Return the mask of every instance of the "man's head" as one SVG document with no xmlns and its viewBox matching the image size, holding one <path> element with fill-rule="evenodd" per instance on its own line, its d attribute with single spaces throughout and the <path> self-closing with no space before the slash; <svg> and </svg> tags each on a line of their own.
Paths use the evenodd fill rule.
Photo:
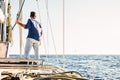
<svg viewBox="0 0 120 80">
<path fill-rule="evenodd" d="M 35 18 L 36 16 L 36 14 L 33 10 L 30 14 L 30 17 Z"/>
</svg>

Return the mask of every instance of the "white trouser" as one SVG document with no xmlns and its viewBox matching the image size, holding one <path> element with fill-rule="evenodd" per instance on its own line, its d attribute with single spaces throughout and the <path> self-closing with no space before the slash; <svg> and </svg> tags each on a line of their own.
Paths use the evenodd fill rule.
<svg viewBox="0 0 120 80">
<path fill-rule="evenodd" d="M 30 38 L 27 38 L 26 41 L 25 50 L 24 55 L 25 59 L 29 59 L 29 53 L 32 47 L 33 47 L 35 55 L 35 59 L 39 59 L 39 48 L 40 42 Z"/>
</svg>

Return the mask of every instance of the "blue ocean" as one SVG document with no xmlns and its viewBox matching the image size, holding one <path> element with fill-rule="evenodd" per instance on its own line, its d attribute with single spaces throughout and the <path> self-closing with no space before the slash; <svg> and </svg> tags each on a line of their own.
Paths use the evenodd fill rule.
<svg viewBox="0 0 120 80">
<path fill-rule="evenodd" d="M 59 65 L 57 66 L 62 67 L 64 62 L 64 68 L 68 70 L 72 70 L 80 72 L 84 77 L 95 80 L 120 80 L 120 55 L 66 55 L 65 54 L 64 59 L 62 55 L 57 55 L 59 56 L 53 55 L 42 55 L 39 57 L 48 61 L 49 65 Z M 19 58 L 19 55 L 10 55 L 9 57 Z M 34 58 L 34 56 L 32 55 L 29 57 Z"/>
</svg>

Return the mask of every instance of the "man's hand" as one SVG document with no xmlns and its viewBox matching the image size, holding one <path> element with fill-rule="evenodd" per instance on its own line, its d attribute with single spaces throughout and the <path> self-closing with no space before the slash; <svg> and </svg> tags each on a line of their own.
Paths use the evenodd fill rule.
<svg viewBox="0 0 120 80">
<path fill-rule="evenodd" d="M 19 24 L 19 22 L 20 21 L 16 20 L 16 24 Z"/>
<path fill-rule="evenodd" d="M 22 23 L 17 20 L 16 19 L 16 24 L 18 24 L 22 27 L 25 28 L 25 24 Z"/>
</svg>

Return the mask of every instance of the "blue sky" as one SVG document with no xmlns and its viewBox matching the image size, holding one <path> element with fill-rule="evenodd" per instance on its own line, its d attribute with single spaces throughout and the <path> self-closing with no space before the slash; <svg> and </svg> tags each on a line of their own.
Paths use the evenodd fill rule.
<svg viewBox="0 0 120 80">
<path fill-rule="evenodd" d="M 113 55 L 117 54 L 117 56 L 120 52 L 120 4 L 120 0 L 65 0 L 65 54 L 80 54 L 82 55 L 87 54 L 85 55 L 91 54 L 95 54 L 97 55 L 104 54 L 108 55 L 112 54 Z M 49 11 L 50 19 L 55 40 L 56 48 L 58 53 L 61 54 L 62 52 L 62 35 L 63 31 L 61 30 L 63 29 L 62 22 L 63 17 L 62 14 L 62 0 L 48 0 Z M 48 31 L 49 35 L 49 39 L 46 39 L 47 31 L 47 29 L 50 29 L 50 27 L 47 21 L 47 17 L 45 5 L 45 0 L 40 0 L 40 7 L 41 23 L 43 26 L 45 38 L 45 41 L 46 43 L 49 47 L 50 54 L 55 52 L 54 51 L 54 50 L 52 42 L 50 30 Z M 36 0 L 26 0 L 25 4 L 23 8 L 23 23 L 27 23 L 26 22 L 29 17 L 30 10 L 31 11 L 35 10 L 38 14 L 36 3 Z M 13 37 L 14 43 L 12 47 L 10 47 L 10 49 L 9 53 L 19 53 L 19 37 L 18 27 L 17 25 L 13 31 Z M 11 0 L 12 8 L 11 14 L 13 18 L 13 24 L 15 21 L 16 15 L 18 11 L 18 4 L 17 0 Z M 25 44 L 25 39 L 27 35 L 27 30 L 24 30 L 23 28 L 23 48 Z M 40 53 L 44 53 L 45 52 L 43 46 L 44 44 L 42 43 L 40 47 Z M 48 40 L 49 42 L 46 41 Z"/>
</svg>

